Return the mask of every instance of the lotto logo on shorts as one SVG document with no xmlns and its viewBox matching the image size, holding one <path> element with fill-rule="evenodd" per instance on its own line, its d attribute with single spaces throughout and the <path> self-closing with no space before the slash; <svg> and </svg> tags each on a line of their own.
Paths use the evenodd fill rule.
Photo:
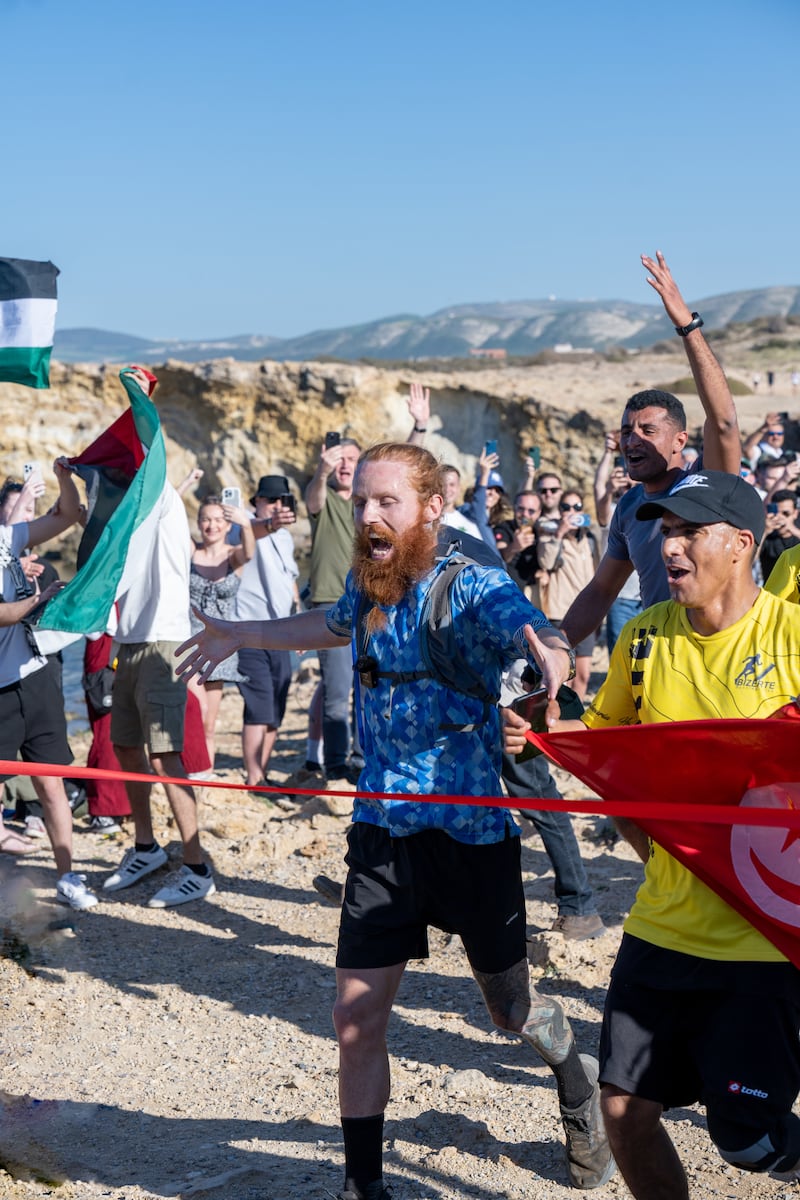
<svg viewBox="0 0 800 1200">
<path fill-rule="evenodd" d="M 757 1098 L 768 1099 L 768 1093 L 756 1088 L 750 1088 L 743 1085 L 737 1081 L 730 1081 L 728 1085 L 728 1092 L 734 1094 L 745 1096 L 751 1096 Z"/>
</svg>

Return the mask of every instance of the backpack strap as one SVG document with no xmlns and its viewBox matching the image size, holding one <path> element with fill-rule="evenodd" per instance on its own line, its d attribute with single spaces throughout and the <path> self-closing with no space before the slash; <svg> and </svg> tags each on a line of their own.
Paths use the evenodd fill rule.
<svg viewBox="0 0 800 1200">
<path fill-rule="evenodd" d="M 466 566 L 473 565 L 473 560 L 458 554 L 451 554 L 442 560 L 423 601 L 419 618 L 419 633 L 420 651 L 426 669 L 409 672 L 383 671 L 377 660 L 367 654 L 369 638 L 366 630 L 367 616 L 374 605 L 359 593 L 354 623 L 356 656 L 354 669 L 359 675 L 364 686 L 374 686 L 380 678 L 388 679 L 394 684 L 408 683 L 427 678 L 432 678 L 449 689 L 483 702 L 483 713 L 480 721 L 464 724 L 442 722 L 439 727 L 442 731 L 473 732 L 486 723 L 499 697 L 487 689 L 484 679 L 463 656 L 457 645 L 453 620 L 452 591 L 456 580 Z"/>
</svg>

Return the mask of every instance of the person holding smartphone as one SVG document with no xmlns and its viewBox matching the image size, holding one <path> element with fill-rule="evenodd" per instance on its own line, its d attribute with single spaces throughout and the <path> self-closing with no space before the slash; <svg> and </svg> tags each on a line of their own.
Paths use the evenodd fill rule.
<svg viewBox="0 0 800 1200">
<path fill-rule="evenodd" d="M 772 494 L 771 500 L 766 507 L 766 533 L 758 553 L 764 580 L 767 580 L 783 552 L 800 544 L 800 520 L 798 520 L 798 497 L 796 492 L 789 489 L 780 489 Z"/>
<path fill-rule="evenodd" d="M 559 501 L 559 519 L 555 529 L 544 529 L 540 523 L 537 545 L 537 551 L 540 569 L 538 574 L 540 606 L 553 625 L 558 628 L 574 599 L 593 578 L 599 559 L 597 539 L 591 529 L 591 518 L 583 510 L 583 498 L 577 491 L 565 490 Z M 581 699 L 585 699 L 588 690 L 592 655 L 597 633 L 593 630 L 585 636 L 575 648 L 576 658 L 576 675 L 572 686 Z"/>
<path fill-rule="evenodd" d="M 635 486 L 627 472 L 624 457 L 619 454 L 619 433 L 610 429 L 605 436 L 604 450 L 597 467 L 594 482 L 594 495 L 598 526 L 601 531 L 601 553 L 605 553 L 608 544 L 609 526 L 618 502 Z M 633 571 L 623 585 L 608 611 L 606 618 L 606 645 L 610 657 L 624 623 L 642 611 L 638 572 Z"/>
<path fill-rule="evenodd" d="M 268 621 L 290 615 L 299 603 L 297 583 L 298 569 L 294 555 L 294 543 L 289 529 L 296 521 L 293 498 L 287 478 L 281 475 L 262 476 L 251 502 L 256 514 L 248 524 L 255 541 L 255 554 L 244 566 L 235 602 L 234 617 L 240 621 Z M 291 658 L 289 651 L 244 648 L 239 651 L 238 665 L 243 679 L 237 684 L 244 701 L 242 748 L 247 785 L 251 787 L 269 785 L 268 770 L 278 731 L 284 717 L 292 675 Z"/>
</svg>

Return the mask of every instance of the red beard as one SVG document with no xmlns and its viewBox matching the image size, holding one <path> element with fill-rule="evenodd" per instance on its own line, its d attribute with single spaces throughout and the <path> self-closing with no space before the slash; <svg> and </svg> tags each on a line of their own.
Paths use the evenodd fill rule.
<svg viewBox="0 0 800 1200">
<path fill-rule="evenodd" d="M 436 548 L 436 536 L 434 530 L 418 524 L 399 535 L 379 527 L 372 527 L 370 531 L 393 546 L 391 557 L 382 561 L 373 561 L 371 557 L 371 542 L 366 530 L 357 533 L 354 545 L 352 567 L 356 588 L 375 604 L 385 607 L 396 606 L 413 585 L 434 567 Z"/>
</svg>

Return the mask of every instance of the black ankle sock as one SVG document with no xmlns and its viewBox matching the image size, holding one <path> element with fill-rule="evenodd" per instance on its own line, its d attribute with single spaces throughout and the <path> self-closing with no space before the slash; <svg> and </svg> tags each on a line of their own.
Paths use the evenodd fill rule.
<svg viewBox="0 0 800 1200">
<path fill-rule="evenodd" d="M 556 1080 L 560 1105 L 565 1108 L 575 1109 L 581 1106 L 591 1095 L 593 1090 L 588 1081 L 585 1069 L 576 1048 L 574 1042 L 565 1060 L 560 1064 L 551 1067 Z"/>
<path fill-rule="evenodd" d="M 345 1190 L 354 1190 L 360 1194 L 365 1193 L 368 1185 L 382 1179 L 382 1147 L 384 1116 L 381 1112 L 375 1116 L 341 1119 L 345 1151 Z"/>
<path fill-rule="evenodd" d="M 186 863 L 185 865 L 196 875 L 206 877 L 211 873 L 206 863 L 194 864 Z"/>
<path fill-rule="evenodd" d="M 149 843 L 135 843 L 135 848 L 137 852 L 151 852 L 151 853 L 159 848 L 157 842 L 155 841 Z"/>
</svg>

